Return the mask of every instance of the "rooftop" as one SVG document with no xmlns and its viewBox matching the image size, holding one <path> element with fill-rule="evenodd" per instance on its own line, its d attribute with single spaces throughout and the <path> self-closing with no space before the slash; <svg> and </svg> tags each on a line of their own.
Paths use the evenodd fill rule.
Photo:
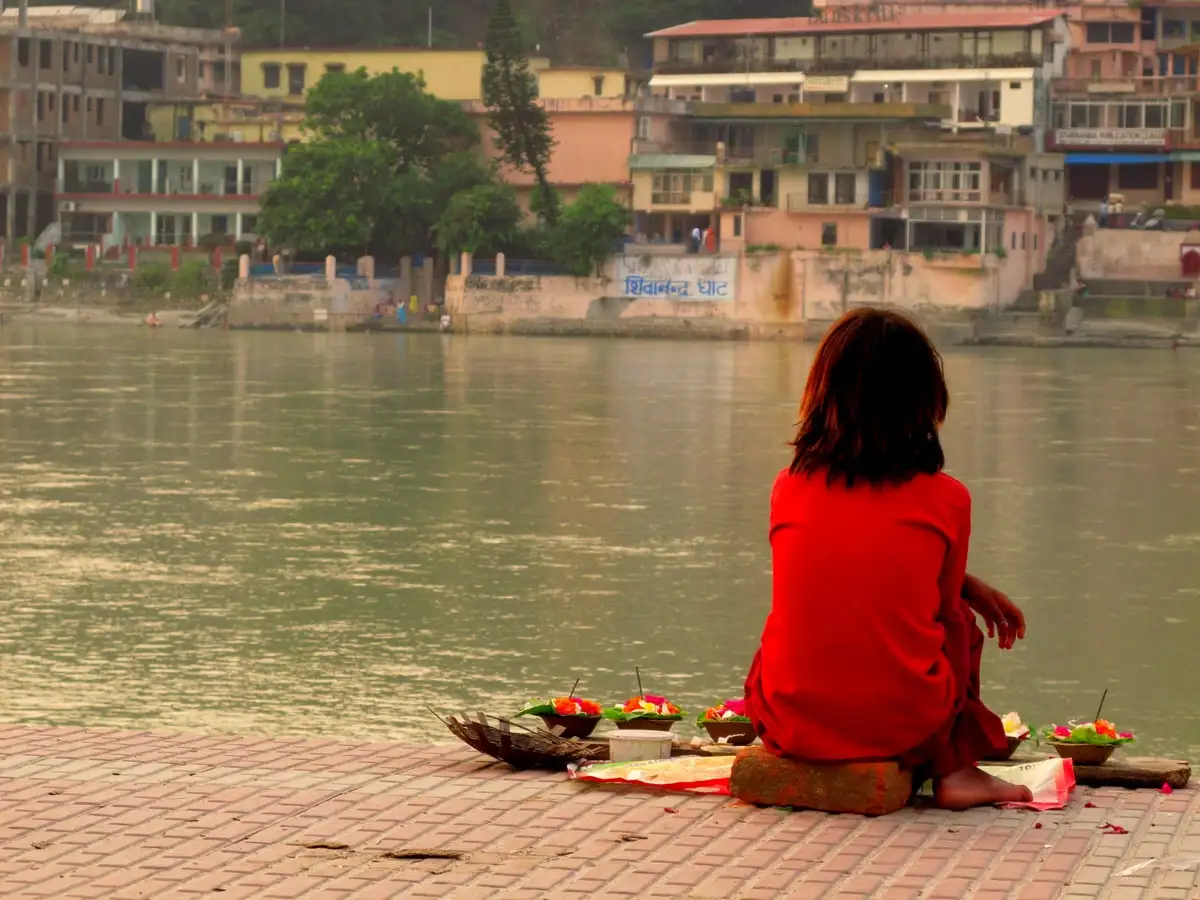
<svg viewBox="0 0 1200 900">
<path fill-rule="evenodd" d="M 659 38 L 744 37 L 762 35 L 786 35 L 910 31 L 954 31 L 984 29 L 1029 28 L 1042 25 L 1064 15 L 1060 10 L 1025 10 L 986 10 L 940 14 L 922 13 L 870 20 L 848 21 L 824 21 L 810 17 L 759 18 L 749 19 L 699 20 L 649 33 L 646 37 Z"/>
</svg>

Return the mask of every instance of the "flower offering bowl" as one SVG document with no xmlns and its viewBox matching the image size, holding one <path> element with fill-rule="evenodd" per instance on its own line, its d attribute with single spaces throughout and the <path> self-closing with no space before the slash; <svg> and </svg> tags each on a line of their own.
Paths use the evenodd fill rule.
<svg viewBox="0 0 1200 900">
<path fill-rule="evenodd" d="M 1078 765 L 1097 766 L 1105 764 L 1111 757 L 1116 749 L 1116 745 L 1101 745 L 1081 743 L 1049 741 L 1061 758 L 1069 759 Z"/>
<path fill-rule="evenodd" d="M 575 715 L 544 714 L 540 716 L 548 731 L 552 731 L 556 728 L 562 728 L 561 738 L 569 739 L 580 739 L 589 737 L 595 730 L 602 717 L 598 715 L 591 716 Z"/>
<path fill-rule="evenodd" d="M 751 744 L 756 740 L 757 736 L 753 723 L 747 722 L 710 721 L 702 721 L 701 724 L 708 733 L 713 742 L 719 742 L 722 738 L 729 744 L 735 746 L 743 746 Z"/>
</svg>

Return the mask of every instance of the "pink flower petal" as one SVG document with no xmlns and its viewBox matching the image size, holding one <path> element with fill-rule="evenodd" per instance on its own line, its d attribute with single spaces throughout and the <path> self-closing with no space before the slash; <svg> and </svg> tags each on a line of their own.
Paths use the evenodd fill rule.
<svg viewBox="0 0 1200 900">
<path fill-rule="evenodd" d="M 1169 783 L 1164 783 L 1161 789 L 1161 793 L 1166 794 L 1173 794 L 1174 790 Z"/>
</svg>

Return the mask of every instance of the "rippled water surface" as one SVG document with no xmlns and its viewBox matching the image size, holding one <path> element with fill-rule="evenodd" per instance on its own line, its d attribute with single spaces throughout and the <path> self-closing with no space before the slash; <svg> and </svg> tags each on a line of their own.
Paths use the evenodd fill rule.
<svg viewBox="0 0 1200 900">
<path fill-rule="evenodd" d="M 568 690 L 579 675 L 583 693 L 607 701 L 633 694 L 635 664 L 651 689 L 693 708 L 738 693 L 768 605 L 767 500 L 813 348 L 800 345 L 462 337 L 151 332 L 141 329 L 25 330 L 8 327 L 0 333 L 0 719 L 31 722 L 406 738 L 442 736 L 426 708 L 509 711 L 531 694 Z M 1034 722 L 1093 713 L 1101 690 L 1109 688 L 1108 713 L 1144 734 L 1146 751 L 1199 755 L 1198 654 L 1200 643 L 1200 355 L 1181 351 L 950 351 L 947 363 L 954 398 L 945 436 L 951 468 L 975 493 L 972 569 L 1008 590 L 1030 613 L 1030 639 L 1012 655 L 989 651 L 984 671 L 989 700 Z"/>
</svg>

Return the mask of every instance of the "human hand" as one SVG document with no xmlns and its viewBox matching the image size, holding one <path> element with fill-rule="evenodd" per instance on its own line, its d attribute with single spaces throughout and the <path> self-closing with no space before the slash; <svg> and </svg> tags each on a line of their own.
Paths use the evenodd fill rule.
<svg viewBox="0 0 1200 900">
<path fill-rule="evenodd" d="M 1016 640 L 1024 639 L 1026 624 L 1023 612 L 1002 592 L 992 587 L 978 578 L 968 574 L 964 580 L 962 595 L 969 607 L 982 618 L 986 625 L 988 637 L 995 637 L 1000 648 L 1005 650 L 1012 649 Z"/>
</svg>

